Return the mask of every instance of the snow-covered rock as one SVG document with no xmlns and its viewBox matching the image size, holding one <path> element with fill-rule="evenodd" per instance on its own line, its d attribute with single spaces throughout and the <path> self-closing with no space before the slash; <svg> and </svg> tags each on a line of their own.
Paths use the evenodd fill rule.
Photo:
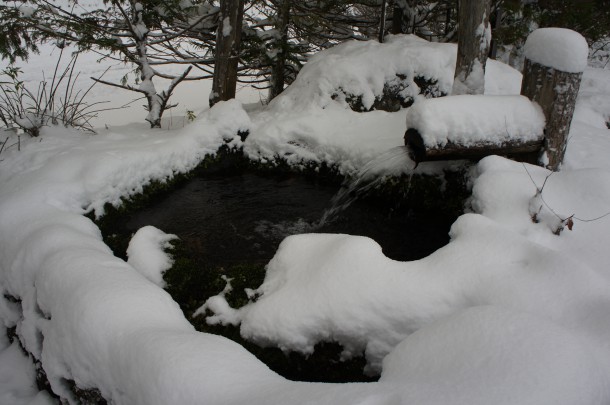
<svg viewBox="0 0 610 405">
<path fill-rule="evenodd" d="M 152 226 L 145 226 L 138 230 L 131 239 L 127 248 L 128 263 L 148 279 L 163 288 L 165 285 L 163 278 L 163 273 L 170 268 L 173 263 L 172 259 L 165 251 L 171 247 L 170 241 L 176 239 L 177 235 L 168 234 Z"/>
</svg>

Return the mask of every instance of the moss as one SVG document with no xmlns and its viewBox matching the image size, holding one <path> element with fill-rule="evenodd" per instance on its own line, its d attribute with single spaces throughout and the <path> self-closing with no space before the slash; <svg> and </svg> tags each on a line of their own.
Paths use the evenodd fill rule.
<svg viewBox="0 0 610 405">
<path fill-rule="evenodd" d="M 207 325 L 204 316 L 193 317 L 193 313 L 210 297 L 219 294 L 226 286 L 225 277 L 231 280 L 232 291 L 224 296 L 233 308 L 240 308 L 249 302 L 245 289 L 255 289 L 262 284 L 265 274 L 265 266 L 261 264 L 239 264 L 225 268 L 213 268 L 207 267 L 191 256 L 185 244 L 179 240 L 175 240 L 167 251 L 174 259 L 173 266 L 163 274 L 167 290 L 180 305 L 187 318 L 200 331 L 224 336 L 240 344 L 252 353 L 274 371 L 289 379 L 304 381 L 346 382 L 355 381 L 373 381 L 378 377 L 364 376 L 363 371 L 366 361 L 362 355 L 346 361 L 340 361 L 341 346 L 331 342 L 322 343 L 316 346 L 313 354 L 309 356 L 294 352 L 286 353 L 275 347 L 261 347 L 241 337 L 238 326 Z"/>
<path fill-rule="evenodd" d="M 262 175 L 270 175 L 275 177 L 283 175 L 291 176 L 295 174 L 299 174 L 312 181 L 335 185 L 339 186 L 344 181 L 345 176 L 341 174 L 337 165 L 330 165 L 325 162 L 321 162 L 303 161 L 296 164 L 290 164 L 284 157 L 277 155 L 273 160 L 265 162 L 248 160 L 246 170 L 252 171 Z"/>
<path fill-rule="evenodd" d="M 196 329 L 205 332 L 224 336 L 238 343 L 264 363 L 273 371 L 288 379 L 296 381 L 340 383 L 355 382 L 370 382 L 378 380 L 378 375 L 369 376 L 363 373 L 366 361 L 363 355 L 356 356 L 348 360 L 341 360 L 342 347 L 336 342 L 323 342 L 316 345 L 311 355 L 306 355 L 296 352 L 285 352 L 276 347 L 262 347 L 241 337 L 238 326 L 207 325 L 203 316 L 191 320 Z"/>
<path fill-rule="evenodd" d="M 228 278 L 233 288 L 231 292 L 225 295 L 230 305 L 235 308 L 241 307 L 248 303 L 248 298 L 244 289 L 255 289 L 262 284 L 265 274 L 265 265 L 261 263 L 240 263 L 227 267 L 211 267 L 196 258 L 189 252 L 187 247 L 180 239 L 170 241 L 171 247 L 166 251 L 173 259 L 173 266 L 164 273 L 163 278 L 166 284 L 165 289 L 180 305 L 188 318 L 209 298 L 220 293 L 225 287 Z"/>
<path fill-rule="evenodd" d="M 84 389 L 77 386 L 74 380 L 64 380 L 64 383 L 70 391 L 74 396 L 78 403 L 82 405 L 105 405 L 108 403 L 101 393 L 99 389 L 95 388 L 88 388 Z"/>
<path fill-rule="evenodd" d="M 121 203 L 117 207 L 107 202 L 103 208 L 104 214 L 97 219 L 94 212 L 87 213 L 87 217 L 94 221 L 100 229 L 105 243 L 109 246 L 116 256 L 126 259 L 126 251 L 131 235 L 124 233 L 124 224 L 132 213 L 142 210 L 185 184 L 193 178 L 204 173 L 212 173 L 244 170 L 248 165 L 248 159 L 244 157 L 242 151 L 223 145 L 215 155 L 208 155 L 192 170 L 186 173 L 176 173 L 172 176 L 161 180 L 153 180 L 142 186 L 142 192 L 121 198 Z"/>
</svg>

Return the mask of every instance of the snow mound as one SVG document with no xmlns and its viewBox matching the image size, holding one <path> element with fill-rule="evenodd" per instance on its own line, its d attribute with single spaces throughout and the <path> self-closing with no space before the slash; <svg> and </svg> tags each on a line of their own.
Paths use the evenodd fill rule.
<svg viewBox="0 0 610 405">
<path fill-rule="evenodd" d="M 348 41 L 315 54 L 302 69 L 294 82 L 278 97 L 269 104 L 272 109 L 291 110 L 303 109 L 313 105 L 324 108 L 334 101 L 346 106 L 345 99 L 336 96 L 338 92 L 350 95 L 362 97 L 362 103 L 365 109 L 370 109 L 376 98 L 381 97 L 386 83 L 395 81 L 398 75 L 404 76 L 409 85 L 405 90 L 410 97 L 419 94 L 419 88 L 413 81 L 415 77 L 436 81 L 439 90 L 447 95 L 451 91 L 456 55 L 456 48 L 455 44 L 432 43 L 411 35 L 388 36 L 386 42 L 381 44 L 376 41 Z"/>
<path fill-rule="evenodd" d="M 426 147 L 442 147 L 449 143 L 467 146 L 473 146 L 479 144 L 494 144 L 499 145 L 512 140 L 529 141 L 540 140 L 543 134 L 545 123 L 544 114 L 539 106 L 523 96 L 499 96 L 462 95 L 423 100 L 417 103 L 408 110 L 406 117 L 407 128 L 416 129 L 421 135 Z"/>
<path fill-rule="evenodd" d="M 163 278 L 163 273 L 171 267 L 173 263 L 172 258 L 164 251 L 171 246 L 170 241 L 176 239 L 177 235 L 167 234 L 152 226 L 146 226 L 141 228 L 135 233 L 130 241 L 126 252 L 128 257 L 128 263 L 149 280 L 163 288 L 165 285 Z"/>
<path fill-rule="evenodd" d="M 603 402 L 604 382 L 593 354 L 582 337 L 553 323 L 526 313 L 516 312 L 493 306 L 471 307 L 426 326 L 411 335 L 397 346 L 384 360 L 381 382 L 406 382 L 407 386 L 420 388 L 409 399 L 410 403 L 428 403 L 427 399 L 438 394 L 439 387 L 431 381 L 442 382 L 443 386 L 452 388 L 448 396 L 437 398 L 438 403 L 465 404 L 528 404 L 535 405 L 544 403 L 561 404 L 598 404 Z"/>
<path fill-rule="evenodd" d="M 599 333 L 598 326 L 590 325 L 591 317 L 573 309 L 581 305 L 583 309 L 595 294 L 598 308 L 608 305 L 608 299 L 603 297 L 607 283 L 588 267 L 566 255 L 535 245 L 519 234 L 507 234 L 503 227 L 480 215 L 468 214 L 459 218 L 451 230 L 452 243 L 425 259 L 405 263 L 393 261 L 384 256 L 378 244 L 368 238 L 345 235 L 297 235 L 286 238 L 269 264 L 264 282 L 256 292 L 260 296 L 258 300 L 240 309 L 242 336 L 264 345 L 272 344 L 288 350 L 310 353 L 319 341 L 334 341 L 344 345 L 344 357 L 365 353 L 369 364 L 368 371 L 379 372 L 383 358 L 403 339 L 426 324 L 473 305 L 497 305 L 530 312 L 571 325 L 577 324 L 595 334 Z M 527 198 L 520 211 L 522 222 L 536 228 L 527 213 Z M 226 315 L 234 322 L 237 314 L 230 308 Z M 551 233 L 540 227 L 540 234 Z M 596 321 L 609 320 L 606 315 Z M 214 319 L 222 321 L 222 313 Z"/>
<path fill-rule="evenodd" d="M 541 65 L 562 71 L 572 73 L 579 73 L 584 71 L 587 66 L 589 52 L 589 48 L 586 39 L 580 34 L 572 30 L 561 28 L 541 28 L 532 32 L 527 39 L 524 48 L 526 58 Z"/>
</svg>

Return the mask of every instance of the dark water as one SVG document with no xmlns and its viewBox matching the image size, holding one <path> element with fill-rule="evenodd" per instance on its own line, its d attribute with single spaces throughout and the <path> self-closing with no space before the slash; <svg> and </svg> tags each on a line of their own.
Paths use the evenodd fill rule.
<svg viewBox="0 0 610 405">
<path fill-rule="evenodd" d="M 367 236 L 377 241 L 387 256 L 396 260 L 412 260 L 425 257 L 448 242 L 449 221 L 433 216 L 421 217 L 408 210 L 392 210 L 370 202 L 356 201 L 338 215 L 334 220 L 318 226 L 324 213 L 331 205 L 331 200 L 338 190 L 335 186 L 317 184 L 299 176 L 268 177 L 250 173 L 243 174 L 210 176 L 196 178 L 157 203 L 131 217 L 126 226 L 128 231 L 133 232 L 145 225 L 152 225 L 168 233 L 176 234 L 184 241 L 195 258 L 213 266 L 229 266 L 242 263 L 267 263 L 273 256 L 283 238 L 291 234 L 308 233 L 342 233 Z"/>
</svg>

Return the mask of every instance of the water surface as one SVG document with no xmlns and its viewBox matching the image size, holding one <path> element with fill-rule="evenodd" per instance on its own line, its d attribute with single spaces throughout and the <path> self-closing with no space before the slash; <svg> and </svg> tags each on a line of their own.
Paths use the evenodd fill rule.
<svg viewBox="0 0 610 405">
<path fill-rule="evenodd" d="M 428 255 L 448 242 L 448 230 L 452 222 L 433 215 L 422 216 L 405 209 L 394 210 L 371 201 L 355 201 L 342 211 L 335 213 L 335 219 L 319 225 L 325 211 L 330 208 L 338 187 L 311 181 L 299 175 L 266 176 L 250 173 L 209 175 L 196 178 L 144 210 L 132 215 L 126 225 L 127 231 L 134 232 L 144 225 L 152 225 L 166 232 L 178 235 L 186 244 L 193 257 L 205 264 L 218 267 L 240 264 L 267 263 L 273 256 L 280 242 L 288 235 L 303 233 L 341 233 L 366 236 L 378 241 L 387 257 L 402 261 L 419 259 Z"/>
</svg>

